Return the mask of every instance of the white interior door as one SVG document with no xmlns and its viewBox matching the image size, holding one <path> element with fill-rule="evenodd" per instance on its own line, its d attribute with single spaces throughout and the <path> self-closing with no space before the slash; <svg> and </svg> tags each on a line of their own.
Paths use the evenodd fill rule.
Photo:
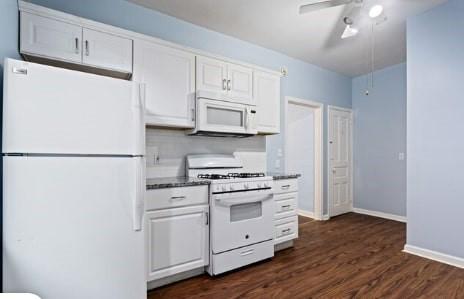
<svg viewBox="0 0 464 299">
<path fill-rule="evenodd" d="M 352 211 L 353 206 L 352 165 L 352 112 L 347 109 L 333 107 L 329 107 L 329 196 L 329 215 L 334 216 L 346 213 Z"/>
<path fill-rule="evenodd" d="M 3 286 L 5 292 L 31 292 L 48 299 L 99 299 L 103 298 L 128 299 L 146 299 L 144 240 L 144 232 L 134 230 L 134 224 L 141 225 L 142 217 L 134 218 L 135 210 L 144 209 L 136 204 L 143 201 L 143 192 L 139 189 L 144 186 L 144 180 L 140 173 L 144 163 L 141 158 L 81 157 L 3 157 L 3 201 L 4 205 L 3 218 Z"/>
<path fill-rule="evenodd" d="M 287 155 L 286 168 L 289 173 L 298 173 L 302 175 L 299 179 L 298 198 L 298 210 L 303 213 L 312 214 L 314 211 L 314 202 L 315 188 L 314 184 L 315 180 L 315 174 L 314 153 L 315 149 L 314 142 L 314 109 L 310 107 L 289 102 L 287 110 L 287 147 L 286 145 Z"/>
</svg>

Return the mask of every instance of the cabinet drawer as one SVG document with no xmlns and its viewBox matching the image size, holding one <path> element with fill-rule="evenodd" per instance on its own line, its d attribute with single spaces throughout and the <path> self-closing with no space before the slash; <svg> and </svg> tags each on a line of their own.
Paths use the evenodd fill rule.
<svg viewBox="0 0 464 299">
<path fill-rule="evenodd" d="M 161 209 L 193 205 L 208 204 L 209 191 L 208 186 L 204 185 L 205 186 L 196 186 L 160 189 L 150 190 L 146 190 L 146 199 L 145 208 L 147 211 Z"/>
<path fill-rule="evenodd" d="M 274 195 L 275 205 L 275 212 L 274 217 L 275 219 L 279 219 L 288 217 L 296 215 L 297 205 L 297 193 L 286 193 L 282 194 L 278 194 Z"/>
<path fill-rule="evenodd" d="M 275 236 L 274 243 L 277 244 L 288 241 L 298 238 L 298 220 L 297 216 L 293 216 L 291 217 L 285 218 L 278 220 L 275 221 L 275 228 L 274 226 Z"/>
<path fill-rule="evenodd" d="M 292 192 L 296 192 L 298 189 L 298 180 L 296 179 L 290 179 L 286 180 L 278 180 L 274 181 L 274 192 L 275 194 Z"/>
<path fill-rule="evenodd" d="M 264 259 L 274 257 L 274 248 L 272 240 L 236 249 L 212 256 L 212 267 L 213 267 L 212 271 L 214 275 L 216 275 L 253 263 Z"/>
</svg>

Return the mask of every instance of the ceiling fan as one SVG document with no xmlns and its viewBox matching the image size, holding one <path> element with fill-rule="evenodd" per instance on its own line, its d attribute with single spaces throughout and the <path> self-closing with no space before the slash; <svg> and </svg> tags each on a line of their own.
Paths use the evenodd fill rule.
<svg viewBox="0 0 464 299">
<path fill-rule="evenodd" d="M 358 34 L 361 20 L 361 12 L 364 4 L 364 0 L 323 0 L 312 3 L 300 6 L 299 11 L 300 14 L 304 14 L 328 8 L 345 5 L 349 5 L 348 13 L 344 15 L 342 20 L 345 26 L 345 29 L 340 37 L 343 39 L 352 37 Z M 374 5 L 369 12 L 369 16 L 374 19 L 380 16 L 383 12 L 383 7 L 379 5 Z"/>
</svg>

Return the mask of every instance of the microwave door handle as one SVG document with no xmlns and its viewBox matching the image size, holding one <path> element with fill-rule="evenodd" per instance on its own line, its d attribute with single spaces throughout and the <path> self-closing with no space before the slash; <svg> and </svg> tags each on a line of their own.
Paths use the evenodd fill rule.
<svg viewBox="0 0 464 299">
<path fill-rule="evenodd" d="M 223 206 L 233 206 L 233 205 L 249 203 L 262 202 L 271 199 L 273 196 L 273 194 L 269 194 L 265 196 L 260 195 L 260 196 L 242 197 L 222 198 L 216 198 L 217 205 L 218 204 L 219 204 Z"/>
</svg>

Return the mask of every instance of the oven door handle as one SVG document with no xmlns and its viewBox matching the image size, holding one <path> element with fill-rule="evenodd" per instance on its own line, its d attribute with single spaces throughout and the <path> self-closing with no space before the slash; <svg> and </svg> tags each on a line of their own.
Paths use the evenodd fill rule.
<svg viewBox="0 0 464 299">
<path fill-rule="evenodd" d="M 270 199 L 273 198 L 273 194 L 270 194 L 263 196 L 264 195 L 239 197 L 221 198 L 216 198 L 215 200 L 217 204 L 224 206 L 230 206 L 249 203 L 262 202 Z"/>
</svg>

